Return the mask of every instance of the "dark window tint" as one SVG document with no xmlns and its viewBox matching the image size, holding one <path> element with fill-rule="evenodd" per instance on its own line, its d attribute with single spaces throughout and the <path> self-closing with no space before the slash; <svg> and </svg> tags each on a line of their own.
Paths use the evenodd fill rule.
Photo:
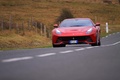
<svg viewBox="0 0 120 80">
<path fill-rule="evenodd" d="M 59 27 L 79 27 L 90 26 L 94 26 L 91 20 L 87 19 L 67 19 L 63 21 L 62 21 Z"/>
</svg>

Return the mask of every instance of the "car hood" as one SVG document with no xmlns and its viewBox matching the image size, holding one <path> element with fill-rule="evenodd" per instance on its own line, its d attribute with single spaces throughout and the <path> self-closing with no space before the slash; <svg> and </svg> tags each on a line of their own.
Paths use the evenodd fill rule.
<svg viewBox="0 0 120 80">
<path fill-rule="evenodd" d="M 87 33 L 85 32 L 91 28 L 94 28 L 92 27 L 68 27 L 66 28 L 56 28 L 63 33 L 70 33 L 68 34 L 73 33 Z"/>
</svg>

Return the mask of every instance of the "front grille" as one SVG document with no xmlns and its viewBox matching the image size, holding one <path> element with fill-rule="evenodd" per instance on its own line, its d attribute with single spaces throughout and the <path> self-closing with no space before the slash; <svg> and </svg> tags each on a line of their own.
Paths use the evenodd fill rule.
<svg viewBox="0 0 120 80">
<path fill-rule="evenodd" d="M 75 37 L 59 37 L 58 40 L 66 41 L 73 40 L 83 41 L 89 39 L 87 38 L 91 38 L 87 36 L 77 36 Z"/>
</svg>

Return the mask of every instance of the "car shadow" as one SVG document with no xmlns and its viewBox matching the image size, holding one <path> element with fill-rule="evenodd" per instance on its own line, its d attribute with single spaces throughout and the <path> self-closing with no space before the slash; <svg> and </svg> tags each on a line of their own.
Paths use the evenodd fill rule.
<svg viewBox="0 0 120 80">
<path fill-rule="evenodd" d="M 91 45 L 87 44 L 70 44 L 66 45 L 66 47 L 91 47 Z"/>
</svg>

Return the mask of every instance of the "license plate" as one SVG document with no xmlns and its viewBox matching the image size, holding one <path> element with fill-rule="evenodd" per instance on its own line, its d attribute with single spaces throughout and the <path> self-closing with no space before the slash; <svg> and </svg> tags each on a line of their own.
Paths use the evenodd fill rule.
<svg viewBox="0 0 120 80">
<path fill-rule="evenodd" d="M 75 44 L 79 42 L 76 40 L 70 40 L 71 45 L 72 44 Z"/>
</svg>

